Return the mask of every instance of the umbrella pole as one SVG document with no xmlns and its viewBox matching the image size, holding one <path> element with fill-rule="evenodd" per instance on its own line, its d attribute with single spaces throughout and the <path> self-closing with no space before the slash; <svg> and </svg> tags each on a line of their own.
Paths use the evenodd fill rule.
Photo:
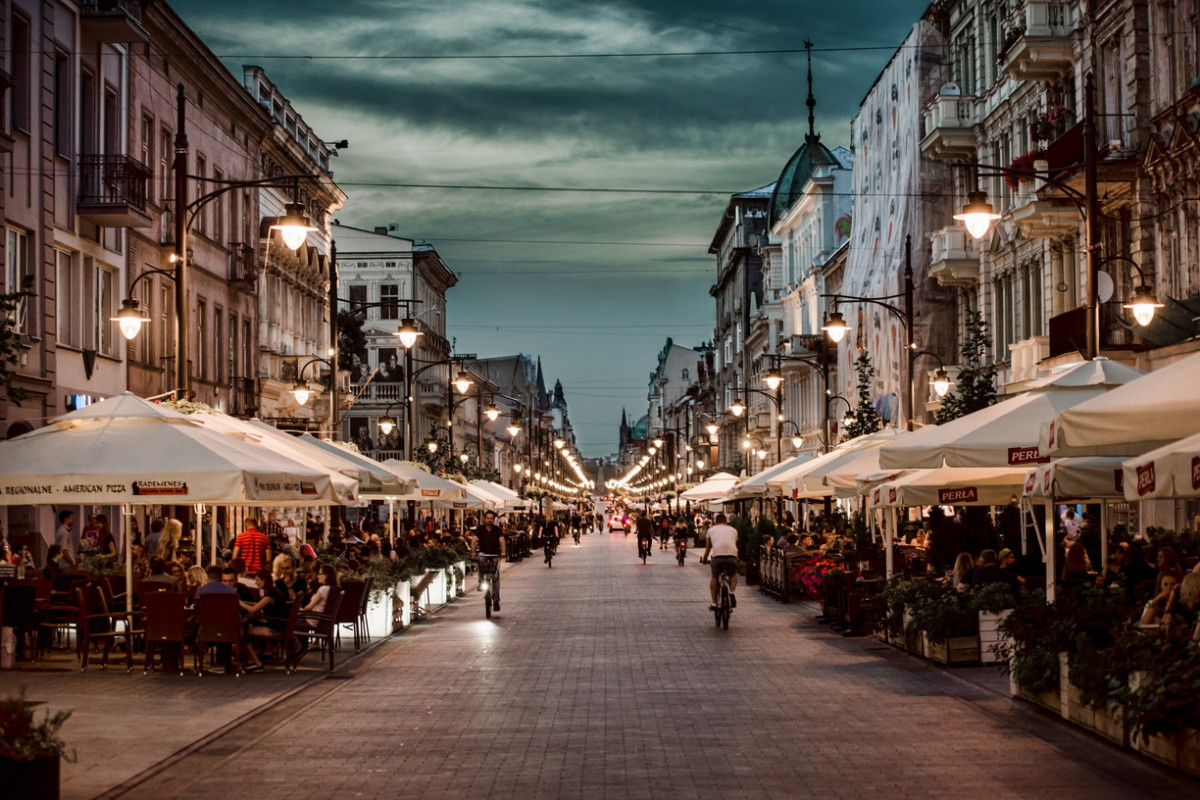
<svg viewBox="0 0 1200 800">
<path fill-rule="evenodd" d="M 1100 535 L 1101 553 L 1099 569 L 1102 573 L 1107 567 L 1107 562 L 1109 551 L 1109 527 L 1108 523 L 1109 511 L 1109 505 L 1107 499 L 1101 499 L 1100 506 Z"/>
<path fill-rule="evenodd" d="M 1054 531 L 1054 498 L 1047 497 L 1043 507 L 1044 521 L 1045 551 L 1044 549 L 1046 568 L 1046 603 L 1052 603 L 1055 599 L 1056 557 L 1056 544 L 1053 539 Z"/>
<path fill-rule="evenodd" d="M 131 554 L 132 537 L 128 533 L 129 521 L 134 512 L 131 505 L 122 505 L 121 510 L 124 520 L 126 531 L 124 538 L 125 566 L 125 572 L 126 586 L 125 595 L 126 613 L 133 614 L 133 568 Z M 131 617 L 127 624 L 132 625 Z M 132 646 L 127 641 L 126 646 Z"/>
<path fill-rule="evenodd" d="M 885 576 L 889 579 L 894 575 L 894 557 L 893 546 L 898 516 L 898 509 L 895 507 L 890 507 L 887 513 L 888 518 L 884 528 L 884 532 L 883 536 L 885 551 Z"/>
</svg>

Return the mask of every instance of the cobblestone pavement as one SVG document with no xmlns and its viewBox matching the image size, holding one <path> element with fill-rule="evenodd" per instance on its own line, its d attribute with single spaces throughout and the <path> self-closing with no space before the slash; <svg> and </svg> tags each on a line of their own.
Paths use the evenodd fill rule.
<svg viewBox="0 0 1200 800">
<path fill-rule="evenodd" d="M 1196 796 L 1200 784 L 1157 767 L 980 686 L 866 639 L 845 640 L 812 623 L 811 616 L 742 588 L 729 631 L 716 630 L 707 608 L 707 572 L 692 555 L 684 568 L 659 549 L 645 567 L 636 559 L 634 538 L 592 533 L 578 549 L 565 542 L 551 570 L 534 558 L 504 573 L 504 610 L 488 622 L 475 593 L 439 616 L 261 710 L 161 769 L 141 776 L 108 795 L 135 798 L 461 798 L 761 798 L 765 797 L 1002 798 L 1052 797 L 1131 798 Z M 204 715 L 214 699 L 193 692 L 191 708 L 170 715 Z"/>
</svg>

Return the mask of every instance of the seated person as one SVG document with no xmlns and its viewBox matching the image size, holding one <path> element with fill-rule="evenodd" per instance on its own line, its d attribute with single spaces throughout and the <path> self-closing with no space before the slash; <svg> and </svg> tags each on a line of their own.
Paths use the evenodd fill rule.
<svg viewBox="0 0 1200 800">
<path fill-rule="evenodd" d="M 1062 570 L 1060 576 L 1060 584 L 1067 586 L 1078 586 L 1088 581 L 1090 574 L 1090 564 L 1084 545 L 1077 539 L 1070 542 L 1067 546 Z"/>
<path fill-rule="evenodd" d="M 47 579 L 53 581 L 64 572 L 63 558 L 60 545 L 49 545 L 47 556 L 47 561 L 43 573 Z"/>
<path fill-rule="evenodd" d="M 1174 605 L 1170 609 L 1170 618 L 1169 623 L 1173 634 L 1186 638 L 1196 639 L 1200 634 L 1200 573 L 1194 570 L 1185 574 L 1183 579 L 1178 588 Z"/>
<path fill-rule="evenodd" d="M 166 564 L 162 558 L 155 556 L 149 560 L 150 574 L 144 578 L 141 583 L 157 590 L 177 591 L 181 588 L 177 579 L 166 573 Z"/>
<path fill-rule="evenodd" d="M 1117 548 L 1108 554 L 1105 567 L 1097 576 L 1096 581 L 1097 587 L 1106 589 L 1123 586 L 1122 569 L 1124 562 L 1124 550 Z"/>
<path fill-rule="evenodd" d="M 1162 624 L 1166 616 L 1175 605 L 1179 586 L 1179 582 L 1175 574 L 1171 572 L 1163 572 L 1159 577 L 1155 590 L 1155 594 L 1144 606 L 1140 624 L 1144 626 L 1156 626 Z"/>
<path fill-rule="evenodd" d="M 1003 548 L 999 554 L 998 559 L 998 565 L 1003 581 L 1009 584 L 1014 591 L 1024 591 L 1026 582 L 1024 578 L 1019 574 L 1016 562 L 1016 556 L 1011 549 Z"/>
<path fill-rule="evenodd" d="M 216 565 L 212 565 L 207 568 L 206 573 L 208 580 L 196 589 L 195 596 L 199 598 L 207 594 L 237 594 L 237 590 L 234 586 L 236 582 L 236 573 L 229 571 L 230 579 L 228 583 L 223 580 L 225 568 Z"/>
<path fill-rule="evenodd" d="M 981 552 L 976 566 L 972 574 L 971 585 L 975 587 L 980 587 L 988 584 L 1002 582 L 1005 578 L 998 565 L 997 553 L 991 549 L 986 549 Z"/>
</svg>

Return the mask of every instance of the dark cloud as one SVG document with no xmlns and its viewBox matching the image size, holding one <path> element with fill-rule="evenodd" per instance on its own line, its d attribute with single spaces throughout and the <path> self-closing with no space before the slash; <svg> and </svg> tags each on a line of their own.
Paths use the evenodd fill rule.
<svg viewBox="0 0 1200 800">
<path fill-rule="evenodd" d="M 398 224 L 401 234 L 431 240 L 461 280 L 449 295 L 448 326 L 461 351 L 491 354 L 519 351 L 541 355 L 548 380 L 562 379 L 587 455 L 612 453 L 622 405 L 636 417 L 645 411 L 645 377 L 666 337 L 691 345 L 711 338 L 714 261 L 706 250 L 728 198 L 708 195 L 609 195 L 369 187 L 365 183 L 443 183 L 547 186 L 692 188 L 743 191 L 772 181 L 802 139 L 807 122 L 804 54 L 617 59 L 393 60 L 368 56 L 609 53 L 792 49 L 811 39 L 817 48 L 871 48 L 813 54 L 818 129 L 829 146 L 844 144 L 856 106 L 928 3 L 914 0 L 859 0 L 846 4 L 766 0 L 750 5 L 711 0 L 345 0 L 333 5 L 323 0 L 176 0 L 170 4 L 236 74 L 246 62 L 262 65 L 309 123 L 325 137 L 352 140 L 333 165 L 351 200 L 338 216 L 349 225 Z M 691 249 L 571 244 L 557 245 L 456 241 L 451 238 L 695 243 Z"/>
</svg>

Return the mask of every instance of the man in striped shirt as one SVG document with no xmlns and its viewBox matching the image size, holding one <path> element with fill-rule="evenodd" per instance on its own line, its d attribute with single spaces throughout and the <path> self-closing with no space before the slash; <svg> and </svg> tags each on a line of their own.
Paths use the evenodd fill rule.
<svg viewBox="0 0 1200 800">
<path fill-rule="evenodd" d="M 232 554 L 233 559 L 241 558 L 245 561 L 248 574 L 253 574 L 264 568 L 268 568 L 271 562 L 271 556 L 270 541 L 267 536 L 257 529 L 257 518 L 246 518 L 246 529 L 236 537 Z"/>
</svg>

